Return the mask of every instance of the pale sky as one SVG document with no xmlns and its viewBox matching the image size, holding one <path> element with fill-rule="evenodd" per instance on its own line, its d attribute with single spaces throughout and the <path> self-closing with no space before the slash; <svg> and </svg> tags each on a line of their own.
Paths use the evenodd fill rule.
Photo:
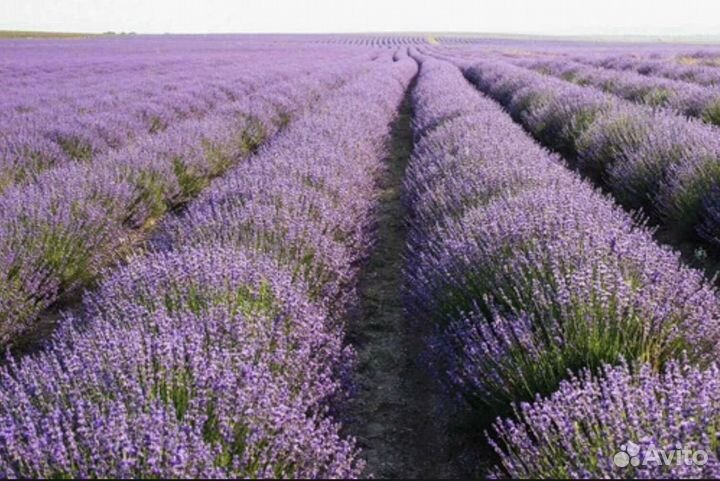
<svg viewBox="0 0 720 481">
<path fill-rule="evenodd" d="M 372 32 L 395 31 L 471 32 L 574 35 L 581 34 L 705 35 L 720 35 L 720 0 L 362 0 L 358 1 L 342 0 L 0 0 L 0 30 L 27 30 L 80 32 L 129 31 L 140 33 L 299 32 Z"/>
</svg>

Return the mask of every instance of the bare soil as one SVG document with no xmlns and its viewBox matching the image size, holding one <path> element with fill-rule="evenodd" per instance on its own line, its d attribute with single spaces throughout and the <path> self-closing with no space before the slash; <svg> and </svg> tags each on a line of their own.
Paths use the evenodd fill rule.
<svg viewBox="0 0 720 481">
<path fill-rule="evenodd" d="M 418 361 L 424 348 L 422 336 L 405 317 L 402 301 L 403 270 L 407 230 L 405 222 L 406 214 L 402 199 L 402 181 L 412 150 L 411 107 L 408 94 L 393 126 L 387 168 L 378 180 L 380 192 L 376 214 L 376 245 L 359 278 L 360 307 L 348 326 L 348 337 L 358 352 L 358 367 L 356 377 L 358 391 L 350 405 L 350 418 L 345 427 L 346 432 L 356 437 L 367 462 L 364 476 L 379 478 L 448 478 L 454 475 L 449 449 L 448 422 L 443 417 L 439 401 L 441 394 L 438 387 L 428 376 Z"/>
</svg>

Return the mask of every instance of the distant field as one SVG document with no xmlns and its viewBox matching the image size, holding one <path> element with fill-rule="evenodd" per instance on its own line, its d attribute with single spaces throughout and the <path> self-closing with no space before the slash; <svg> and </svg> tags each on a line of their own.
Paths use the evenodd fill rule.
<svg viewBox="0 0 720 481">
<path fill-rule="evenodd" d="M 11 39 L 20 38 L 24 39 L 33 38 L 80 38 L 97 35 L 95 34 L 63 32 L 45 32 L 23 31 L 6 31 L 0 30 L 0 39 Z"/>
</svg>

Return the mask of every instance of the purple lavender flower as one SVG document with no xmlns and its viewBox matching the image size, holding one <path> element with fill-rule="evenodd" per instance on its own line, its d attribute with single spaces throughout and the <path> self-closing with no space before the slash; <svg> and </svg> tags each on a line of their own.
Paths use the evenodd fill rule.
<svg viewBox="0 0 720 481">
<path fill-rule="evenodd" d="M 627 479 L 650 478 L 717 478 L 720 474 L 720 464 L 716 449 L 717 440 L 716 431 L 720 413 L 720 371 L 715 364 L 703 370 L 686 363 L 673 361 L 661 374 L 648 365 L 629 366 L 624 363 L 616 367 L 605 366 L 597 376 L 586 371 L 562 383 L 558 390 L 550 396 L 516 406 L 516 419 L 497 419 L 490 440 L 500 458 L 500 463 L 495 470 L 495 477 L 520 478 L 620 478 Z M 666 463 L 661 456 L 654 456 L 660 450 L 671 460 Z M 628 446 L 632 446 L 632 458 L 627 454 Z"/>
<path fill-rule="evenodd" d="M 250 97 L 237 96 L 232 102 L 213 102 L 197 111 L 190 102 L 177 107 L 192 109 L 177 122 L 167 122 L 159 132 L 138 134 L 121 148 L 111 149 L 80 162 L 62 163 L 35 173 L 33 181 L 9 186 L 0 195 L 0 265 L 4 274 L 0 277 L 0 345 L 11 345 L 32 329 L 43 311 L 63 299 L 65 295 L 95 279 L 100 268 L 121 259 L 139 229 L 148 228 L 170 209 L 181 206 L 198 195 L 215 178 L 246 157 L 285 126 L 289 116 L 306 108 L 323 89 L 348 80 L 363 70 L 362 63 L 346 61 L 328 67 L 322 59 L 309 66 L 301 55 L 295 64 L 280 67 L 259 57 L 258 73 L 236 86 L 230 77 L 224 91 L 232 92 L 236 87 L 243 91 L 265 84 L 267 89 Z M 313 74 L 301 76 L 288 85 L 287 78 L 311 69 Z M 266 65 L 268 73 L 260 67 Z"/>
<path fill-rule="evenodd" d="M 163 198 L 185 200 L 202 191 L 181 216 L 163 222 L 154 245 L 163 251 L 136 256 L 124 267 L 104 272 L 98 290 L 86 295 L 81 318 L 67 318 L 46 349 L 39 354 L 10 360 L 0 376 L 0 473 L 7 476 L 343 478 L 359 476 L 363 466 L 353 440 L 342 436 L 331 412 L 346 394 L 353 350 L 343 345 L 342 315 L 352 306 L 356 263 L 366 256 L 371 243 L 371 216 L 376 194 L 375 175 L 383 166 L 390 123 L 418 66 L 410 58 L 386 54 L 371 62 L 333 67 L 284 95 L 262 100 L 250 111 L 270 133 L 283 130 L 244 164 L 215 171 L 206 145 L 238 153 L 233 121 L 239 112 L 230 108 L 225 121 L 192 125 L 199 137 L 177 137 L 172 126 L 152 137 L 173 139 L 165 150 L 127 150 L 104 165 L 121 174 L 133 197 L 146 171 Z M 333 88 L 303 113 L 286 123 L 277 113 L 310 102 L 312 93 L 332 84 Z M 149 200 L 123 213 L 122 226 L 148 218 Z M 177 175 L 177 157 L 182 157 L 182 176 Z M 143 171 L 132 168 L 142 158 Z M 208 180 L 227 170 L 226 176 Z"/>
<path fill-rule="evenodd" d="M 680 239 L 696 241 L 699 235 L 713 243 L 719 236 L 715 213 L 714 193 L 720 181 L 717 160 L 720 156 L 720 143 L 717 129 L 694 119 L 688 119 L 666 111 L 658 111 L 645 107 L 628 105 L 619 99 L 604 96 L 594 89 L 576 85 L 499 61 L 484 60 L 466 65 L 466 73 L 482 90 L 507 106 L 510 111 L 532 134 L 546 145 L 571 157 L 584 172 L 609 189 L 623 205 L 634 210 L 643 209 L 652 219 L 665 225 Z"/>
<path fill-rule="evenodd" d="M 661 367 L 686 351 L 692 360 L 706 365 L 716 357 L 720 311 L 716 291 L 704 280 L 701 273 L 683 266 L 676 254 L 655 244 L 650 231 L 635 225 L 634 219 L 567 169 L 556 158 L 537 145 L 495 103 L 476 92 L 453 64 L 424 60 L 414 96 L 418 137 L 406 183 L 407 197 L 411 210 L 410 254 L 406 272 L 408 312 L 429 334 L 430 358 L 437 375 L 477 413 L 506 411 L 512 401 L 531 400 L 539 393 L 550 394 L 570 372 L 616 362 L 621 358 L 644 360 Z"/>
</svg>

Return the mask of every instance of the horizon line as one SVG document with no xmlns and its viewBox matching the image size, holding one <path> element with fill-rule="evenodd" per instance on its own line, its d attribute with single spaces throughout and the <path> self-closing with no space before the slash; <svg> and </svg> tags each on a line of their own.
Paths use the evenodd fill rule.
<svg viewBox="0 0 720 481">
<path fill-rule="evenodd" d="M 132 35 L 140 36 L 179 35 L 274 35 L 297 36 L 347 36 L 351 35 L 372 36 L 376 35 L 407 36 L 427 35 L 438 36 L 461 36 L 485 38 L 580 40 L 599 40 L 603 39 L 614 40 L 630 39 L 651 41 L 676 40 L 712 40 L 720 43 L 720 34 L 707 33 L 693 34 L 657 34 L 635 33 L 593 33 L 571 34 L 535 33 L 492 32 L 454 31 L 442 31 L 388 30 L 366 31 L 328 32 L 287 32 L 277 31 L 267 32 L 263 31 L 253 32 L 151 32 L 106 30 L 101 32 L 81 32 L 61 30 L 35 30 L 0 28 L 0 34 L 17 34 L 20 39 L 22 35 L 90 36 L 94 37 Z"/>
</svg>

